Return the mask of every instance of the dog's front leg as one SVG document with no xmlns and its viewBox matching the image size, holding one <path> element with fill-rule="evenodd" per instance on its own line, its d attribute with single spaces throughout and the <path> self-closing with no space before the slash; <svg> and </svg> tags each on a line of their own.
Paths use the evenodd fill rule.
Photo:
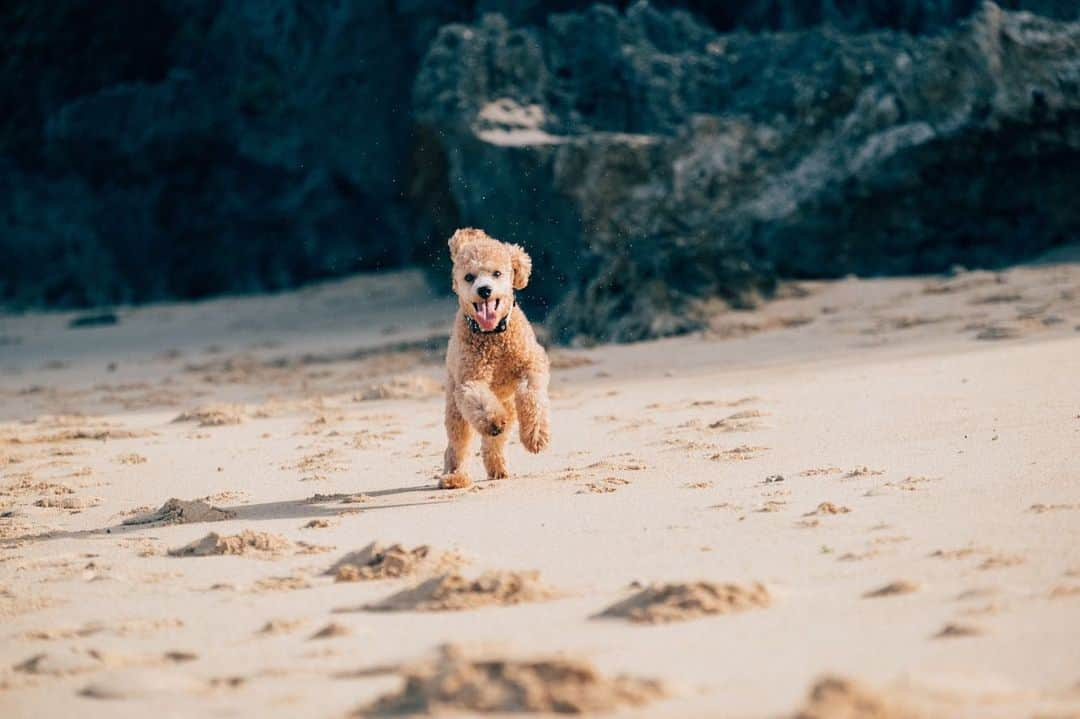
<svg viewBox="0 0 1080 719">
<path fill-rule="evenodd" d="M 482 437 L 482 448 L 481 452 L 488 479 L 505 479 L 509 474 L 504 455 L 504 448 L 509 437 L 509 432 L 504 432 L 496 436 L 487 435 Z M 508 413 L 512 415 L 514 410 L 512 402 L 508 400 L 506 408 Z"/>
<path fill-rule="evenodd" d="M 444 454 L 444 471 L 439 483 L 441 488 L 461 488 L 469 486 L 470 480 L 464 465 L 467 457 L 472 433 L 472 429 L 459 410 L 451 382 L 448 386 L 445 411 L 445 424 L 447 436 L 447 447 Z"/>
<path fill-rule="evenodd" d="M 483 436 L 497 436 L 506 430 L 510 420 L 509 416 L 487 382 L 479 380 L 471 380 L 462 383 L 455 391 L 455 399 L 458 407 L 465 420 Z"/>
<path fill-rule="evenodd" d="M 525 383 L 516 391 L 515 399 L 522 443 L 526 450 L 532 453 L 538 453 L 546 447 L 550 439 L 549 405 L 548 390 L 549 373 L 543 370 L 528 372 Z"/>
</svg>

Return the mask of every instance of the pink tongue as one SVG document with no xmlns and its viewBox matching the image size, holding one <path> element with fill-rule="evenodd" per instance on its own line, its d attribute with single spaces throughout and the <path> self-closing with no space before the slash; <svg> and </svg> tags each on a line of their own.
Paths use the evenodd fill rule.
<svg viewBox="0 0 1080 719">
<path fill-rule="evenodd" d="M 495 305 L 494 301 L 488 301 L 479 305 L 478 320 L 482 327 L 486 330 L 492 329 L 496 325 Z"/>
</svg>

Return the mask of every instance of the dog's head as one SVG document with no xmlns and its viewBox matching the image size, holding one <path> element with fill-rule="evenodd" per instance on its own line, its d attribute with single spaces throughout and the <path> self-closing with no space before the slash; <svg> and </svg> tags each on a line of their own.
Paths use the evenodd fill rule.
<svg viewBox="0 0 1080 719">
<path fill-rule="evenodd" d="M 463 311 L 485 332 L 493 331 L 513 308 L 514 290 L 521 290 L 527 285 L 531 269 L 531 259 L 520 246 L 501 242 L 474 228 L 458 229 L 448 242 L 452 261 L 452 285 Z"/>
</svg>

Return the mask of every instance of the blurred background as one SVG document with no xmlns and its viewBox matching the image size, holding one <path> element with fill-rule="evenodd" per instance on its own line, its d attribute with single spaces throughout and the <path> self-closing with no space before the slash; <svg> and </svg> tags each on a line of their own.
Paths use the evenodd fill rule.
<svg viewBox="0 0 1080 719">
<path fill-rule="evenodd" d="M 627 341 L 694 330 L 716 301 L 744 307 L 769 296 L 779 278 L 943 272 L 955 266 L 998 268 L 1078 239 L 1080 221 L 1080 4 L 1073 0 L 1016 0 L 994 4 L 963 0 L 656 0 L 650 3 L 513 0 L 141 0 L 5 1 L 0 37 L 0 303 L 14 308 L 74 308 L 271 291 L 356 272 L 420 266 L 439 288 L 447 286 L 445 240 L 457 226 L 477 226 L 530 249 L 537 268 L 524 300 L 531 315 L 546 319 L 554 338 Z"/>
</svg>

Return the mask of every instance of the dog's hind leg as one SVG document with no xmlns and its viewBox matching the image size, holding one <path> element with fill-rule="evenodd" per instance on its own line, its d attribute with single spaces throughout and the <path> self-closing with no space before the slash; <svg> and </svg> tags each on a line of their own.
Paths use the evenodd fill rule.
<svg viewBox="0 0 1080 719">
<path fill-rule="evenodd" d="M 472 429 L 459 410 L 454 395 L 453 388 L 448 386 L 445 413 L 445 424 L 448 442 L 444 455 L 444 472 L 438 485 L 442 488 L 460 488 L 469 486 L 470 480 L 464 466 L 467 458 L 472 436 Z"/>
<path fill-rule="evenodd" d="M 547 390 L 549 378 L 547 372 L 538 371 L 529 373 L 525 384 L 515 392 L 515 401 L 520 428 L 519 432 L 522 444 L 529 453 L 538 453 L 546 447 L 550 439 L 549 402 Z"/>
<path fill-rule="evenodd" d="M 496 436 L 484 435 L 481 440 L 483 461 L 489 479 L 505 479 L 509 474 L 504 455 L 504 448 L 509 436 L 509 432 L 503 432 Z M 508 424 L 513 422 L 514 406 L 512 401 L 508 399 L 502 403 L 509 417 Z"/>
</svg>

